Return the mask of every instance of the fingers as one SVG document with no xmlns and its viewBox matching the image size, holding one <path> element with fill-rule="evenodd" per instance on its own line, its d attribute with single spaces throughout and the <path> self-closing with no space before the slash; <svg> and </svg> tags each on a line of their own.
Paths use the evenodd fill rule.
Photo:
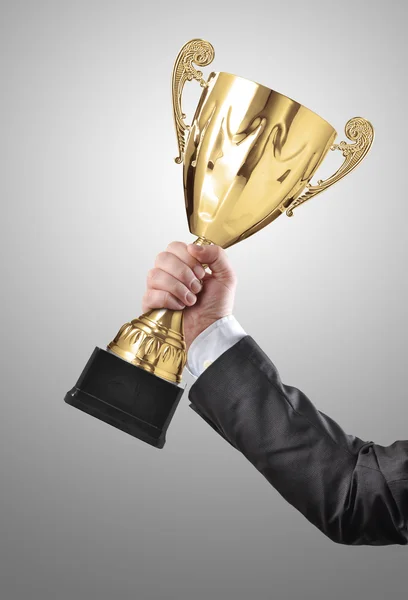
<svg viewBox="0 0 408 600">
<path fill-rule="evenodd" d="M 147 290 L 158 290 L 169 293 L 171 297 L 175 298 L 183 307 L 194 305 L 197 299 L 196 294 L 201 291 L 202 285 L 195 277 L 190 285 L 190 289 L 178 279 L 168 272 L 156 267 L 149 271 L 147 278 Z M 154 298 L 158 298 L 156 294 Z"/>
<path fill-rule="evenodd" d="M 225 251 L 220 246 L 214 245 L 199 246 L 194 244 L 189 244 L 187 248 L 188 252 L 195 258 L 203 264 L 207 264 L 215 276 L 224 277 L 230 279 L 235 279 L 235 274 L 230 264 Z"/>
<path fill-rule="evenodd" d="M 146 312 L 150 310 L 155 309 L 165 308 L 173 310 L 181 310 L 186 307 L 175 297 L 169 292 L 161 290 L 152 289 L 148 289 L 143 297 L 142 302 L 142 311 Z"/>
<path fill-rule="evenodd" d="M 147 289 L 142 302 L 144 311 L 159 308 L 167 308 L 173 310 L 181 310 L 186 307 L 194 305 L 197 301 L 197 295 L 202 289 L 202 282 L 210 278 L 216 278 L 233 291 L 236 284 L 236 277 L 225 252 L 221 247 L 215 245 L 207 246 L 187 245 L 181 242 L 172 242 L 165 251 L 160 253 L 156 259 L 154 268 L 149 271 L 147 278 Z M 208 264 L 211 270 L 211 274 L 205 271 L 202 264 Z"/>
<path fill-rule="evenodd" d="M 195 294 L 201 290 L 201 284 L 196 274 L 193 269 L 197 271 L 199 275 L 204 276 L 204 270 L 192 256 L 188 257 L 189 253 L 185 248 L 186 259 L 191 264 L 188 264 L 170 251 L 161 252 L 157 257 L 155 263 L 155 268 L 167 273 L 177 280 Z M 149 276 L 154 278 L 154 274 L 150 273 Z M 149 279 L 147 284 L 150 285 Z"/>
<path fill-rule="evenodd" d="M 181 242 L 175 241 L 168 244 L 167 251 L 172 253 L 189 266 L 199 280 L 203 279 L 205 272 L 200 262 L 190 254 L 187 248 L 187 244 Z"/>
</svg>

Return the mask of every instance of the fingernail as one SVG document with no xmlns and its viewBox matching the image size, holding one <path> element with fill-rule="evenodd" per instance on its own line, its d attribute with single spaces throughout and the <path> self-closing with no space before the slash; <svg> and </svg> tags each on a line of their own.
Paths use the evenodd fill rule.
<svg viewBox="0 0 408 600">
<path fill-rule="evenodd" d="M 197 252 L 201 252 L 205 249 L 202 246 L 193 244 L 192 245 Z"/>
<path fill-rule="evenodd" d="M 188 292 L 186 296 L 186 301 L 187 299 L 188 304 L 194 304 L 196 301 L 196 296 L 190 292 Z"/>
<path fill-rule="evenodd" d="M 196 278 L 190 285 L 192 292 L 197 293 L 201 290 L 202 286 L 200 282 Z"/>
<path fill-rule="evenodd" d="M 180 310 L 181 310 L 185 308 L 185 305 L 180 302 L 177 302 L 177 305 Z"/>
<path fill-rule="evenodd" d="M 205 273 L 204 268 L 198 265 L 192 268 L 195 274 L 198 279 L 199 280 L 203 279 L 205 275 Z"/>
</svg>

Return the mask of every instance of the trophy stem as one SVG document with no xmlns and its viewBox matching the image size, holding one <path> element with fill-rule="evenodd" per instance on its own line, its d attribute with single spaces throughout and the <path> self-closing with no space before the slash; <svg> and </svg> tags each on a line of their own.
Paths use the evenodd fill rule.
<svg viewBox="0 0 408 600">
<path fill-rule="evenodd" d="M 108 349 L 128 362 L 164 379 L 174 383 L 180 383 L 183 369 L 186 362 L 186 349 L 183 330 L 183 311 L 174 311 L 166 309 L 154 309 L 123 325 L 112 342 L 108 345 Z"/>
<path fill-rule="evenodd" d="M 183 310 L 175 311 L 167 309 L 154 309 L 123 325 L 114 339 L 108 346 L 109 350 L 128 362 L 164 379 L 174 383 L 180 383 L 183 370 L 187 360 L 183 324 Z M 195 240 L 194 245 L 208 245 L 212 243 L 204 237 L 200 236 Z M 205 269 L 207 265 L 203 265 Z"/>
<path fill-rule="evenodd" d="M 201 246 L 206 245 L 210 245 L 213 243 L 202 236 L 199 236 L 193 243 L 193 244 Z"/>
</svg>

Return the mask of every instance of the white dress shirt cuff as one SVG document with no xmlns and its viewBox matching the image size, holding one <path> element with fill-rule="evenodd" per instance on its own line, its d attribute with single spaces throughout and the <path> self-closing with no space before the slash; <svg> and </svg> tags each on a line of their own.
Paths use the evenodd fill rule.
<svg viewBox="0 0 408 600">
<path fill-rule="evenodd" d="M 247 334 L 232 314 L 218 320 L 211 325 L 195 338 L 190 347 L 188 353 L 186 368 L 193 377 L 199 377 L 209 365 L 217 359 L 222 354 L 234 345 Z"/>
</svg>

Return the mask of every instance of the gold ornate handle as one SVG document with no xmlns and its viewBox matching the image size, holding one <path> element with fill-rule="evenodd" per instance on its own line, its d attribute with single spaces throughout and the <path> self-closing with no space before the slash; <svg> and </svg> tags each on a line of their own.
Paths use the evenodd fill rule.
<svg viewBox="0 0 408 600">
<path fill-rule="evenodd" d="M 190 127 L 183 121 L 186 117 L 182 110 L 182 94 L 185 83 L 194 79 L 199 80 L 201 87 L 206 87 L 207 84 L 203 78 L 203 73 L 193 67 L 193 63 L 199 66 L 207 66 L 213 61 L 215 54 L 213 46 L 209 42 L 199 39 L 193 39 L 185 44 L 180 51 L 176 59 L 173 70 L 172 81 L 172 93 L 174 117 L 179 151 L 179 156 L 174 160 L 178 164 L 182 163 L 184 153 L 186 138 L 186 133 Z"/>
<path fill-rule="evenodd" d="M 337 172 L 326 180 L 319 180 L 316 185 L 312 185 L 308 184 L 302 195 L 295 199 L 286 211 L 287 216 L 293 216 L 293 210 L 310 199 L 323 191 L 341 179 L 357 167 L 367 154 L 371 148 L 374 138 L 374 129 L 370 122 L 360 117 L 356 117 L 349 120 L 345 127 L 345 132 L 348 138 L 354 142 L 354 144 L 350 144 L 344 141 L 331 147 L 331 150 L 338 150 L 342 151 L 345 160 Z"/>
</svg>

